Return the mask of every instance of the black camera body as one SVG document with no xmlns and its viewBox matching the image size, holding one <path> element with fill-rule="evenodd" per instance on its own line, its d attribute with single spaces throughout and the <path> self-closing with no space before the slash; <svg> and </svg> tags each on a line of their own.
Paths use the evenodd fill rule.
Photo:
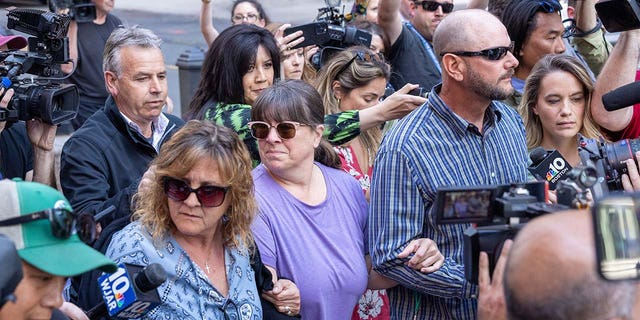
<svg viewBox="0 0 640 320">
<path fill-rule="evenodd" d="M 488 254 L 491 273 L 494 268 L 505 240 L 514 238 L 520 229 L 530 220 L 541 215 L 567 209 L 565 205 L 546 203 L 547 184 L 542 181 L 508 185 L 492 185 L 472 186 L 460 188 L 440 188 L 437 193 L 435 205 L 436 223 L 445 224 L 475 223 L 464 231 L 463 263 L 465 268 L 465 278 L 472 283 L 478 283 L 479 259 L 479 254 L 484 251 Z"/>
<path fill-rule="evenodd" d="M 607 142 L 602 139 L 591 139 L 580 136 L 579 139 L 578 148 L 582 163 L 595 168 L 599 177 L 602 177 L 602 183 L 599 183 L 599 187 L 604 190 L 599 194 L 593 194 L 597 198 L 607 194 L 609 190 L 614 191 L 623 190 L 621 180 L 622 174 L 627 174 L 627 168 L 624 161 L 631 159 L 635 159 L 634 153 L 640 150 L 640 139 L 625 139 L 611 143 Z"/>
<path fill-rule="evenodd" d="M 600 19 L 608 32 L 618 32 L 636 29 L 640 29 L 640 3 L 636 0 L 604 0 L 595 4 L 595 8 Z"/>
<path fill-rule="evenodd" d="M 346 26 L 346 19 L 344 15 L 340 13 L 336 7 L 329 5 L 329 6 L 318 9 L 318 14 L 314 22 L 285 29 L 284 37 L 297 31 L 302 31 L 305 40 L 292 48 L 302 48 L 311 45 L 316 45 L 321 49 L 311 59 L 312 64 L 317 70 L 337 52 L 353 45 L 361 45 L 366 47 L 370 47 L 372 38 L 372 34 L 367 31 L 351 26 Z"/>
<path fill-rule="evenodd" d="M 95 4 L 93 4 L 91 0 L 49 0 L 49 7 L 50 11 L 55 12 L 59 12 L 68 9 L 67 15 L 72 19 L 79 23 L 86 22 L 90 22 L 96 19 L 96 11 Z"/>
<path fill-rule="evenodd" d="M 14 89 L 14 95 L 6 109 L 0 109 L 0 121 L 7 121 L 30 120 L 34 118 L 38 118 L 49 124 L 57 124 L 75 117 L 77 113 L 79 97 L 75 85 L 61 83 L 63 79 L 60 64 L 69 62 L 69 53 L 67 31 L 70 20 L 69 16 L 33 9 L 14 9 L 8 12 L 7 28 L 16 30 L 35 36 L 28 38 L 29 51 L 8 51 L 0 52 L 0 66 L 1 86 Z"/>
</svg>

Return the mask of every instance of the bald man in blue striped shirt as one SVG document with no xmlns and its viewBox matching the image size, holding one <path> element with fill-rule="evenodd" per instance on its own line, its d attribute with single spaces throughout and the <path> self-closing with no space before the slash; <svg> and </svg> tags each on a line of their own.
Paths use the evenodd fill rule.
<svg viewBox="0 0 640 320">
<path fill-rule="evenodd" d="M 476 318 L 477 286 L 466 281 L 462 264 L 463 244 L 463 232 L 471 224 L 437 225 L 432 207 L 437 189 L 446 186 L 466 186 L 484 184 L 504 184 L 526 181 L 527 155 L 524 126 L 520 117 L 514 109 L 499 102 L 514 92 L 510 80 L 518 61 L 510 51 L 511 41 L 505 28 L 497 18 L 483 10 L 463 10 L 454 12 L 442 21 L 434 36 L 434 50 L 441 57 L 442 83 L 433 88 L 426 103 L 405 117 L 387 133 L 377 155 L 372 183 L 369 222 L 369 247 L 374 269 L 380 273 L 398 282 L 399 286 L 388 290 L 392 319 L 472 319 Z M 439 270 L 430 274 L 423 274 L 408 267 L 397 256 L 411 240 L 420 237 L 432 238 L 446 258 L 445 263 Z"/>
</svg>

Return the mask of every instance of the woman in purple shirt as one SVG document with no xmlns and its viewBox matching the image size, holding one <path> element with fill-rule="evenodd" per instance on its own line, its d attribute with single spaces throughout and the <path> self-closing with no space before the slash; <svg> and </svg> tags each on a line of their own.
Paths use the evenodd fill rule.
<svg viewBox="0 0 640 320">
<path fill-rule="evenodd" d="M 250 127 L 251 133 L 258 141 L 261 164 L 253 170 L 259 213 L 252 227 L 264 264 L 279 278 L 287 278 L 295 282 L 300 291 L 300 307 L 285 305 L 281 311 L 293 315 L 300 313 L 304 319 L 349 319 L 354 307 L 366 288 L 383 288 L 396 284 L 370 270 L 366 249 L 367 203 L 358 182 L 340 169 L 340 160 L 328 143 L 322 139 L 324 110 L 320 96 L 313 87 L 301 81 L 294 80 L 281 82 L 264 90 L 252 106 Z M 399 253 L 399 257 L 407 257 L 407 263 L 410 267 L 431 273 L 442 265 L 443 258 L 434 243 L 427 239 L 417 239 L 403 252 Z M 416 251 L 412 258 L 408 258 L 412 251 Z"/>
</svg>

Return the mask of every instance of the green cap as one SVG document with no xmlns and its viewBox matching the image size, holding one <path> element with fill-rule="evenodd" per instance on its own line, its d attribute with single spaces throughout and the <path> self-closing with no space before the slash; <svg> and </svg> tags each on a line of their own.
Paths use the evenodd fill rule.
<svg viewBox="0 0 640 320">
<path fill-rule="evenodd" d="M 109 273 L 117 271 L 117 267 L 114 262 L 101 253 L 82 242 L 74 232 L 69 239 L 61 239 L 54 236 L 48 219 L 41 219 L 12 226 L 0 227 L 0 233 L 4 234 L 14 242 L 19 256 L 26 262 L 43 271 L 53 275 L 67 277 L 78 275 L 97 268 Z M 46 185 L 34 182 L 28 182 L 17 180 L 0 180 L 0 201 L 3 205 L 0 209 L 0 221 L 52 208 L 65 208 L 72 211 L 70 204 L 60 192 Z"/>
</svg>

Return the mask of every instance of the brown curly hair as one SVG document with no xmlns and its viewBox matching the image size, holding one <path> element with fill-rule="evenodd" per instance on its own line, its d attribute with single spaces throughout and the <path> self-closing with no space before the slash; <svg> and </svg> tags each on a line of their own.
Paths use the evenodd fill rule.
<svg viewBox="0 0 640 320">
<path fill-rule="evenodd" d="M 155 176 L 149 187 L 143 188 L 134 196 L 134 211 L 132 219 L 137 220 L 150 231 L 156 244 L 177 228 L 171 219 L 168 206 L 168 200 L 163 188 L 163 177 L 167 176 L 176 177 L 184 177 L 194 166 L 198 162 L 207 157 L 215 161 L 224 184 L 229 186 L 229 190 L 226 196 L 230 199 L 230 205 L 225 215 L 226 219 L 223 228 L 223 237 L 226 247 L 248 247 L 253 246 L 253 239 L 250 227 L 257 210 L 254 194 L 254 186 L 251 173 L 252 165 L 248 150 L 245 145 L 231 129 L 217 125 L 208 121 L 192 120 L 174 134 L 170 140 L 163 144 L 159 154 L 151 164 L 154 169 Z"/>
</svg>

